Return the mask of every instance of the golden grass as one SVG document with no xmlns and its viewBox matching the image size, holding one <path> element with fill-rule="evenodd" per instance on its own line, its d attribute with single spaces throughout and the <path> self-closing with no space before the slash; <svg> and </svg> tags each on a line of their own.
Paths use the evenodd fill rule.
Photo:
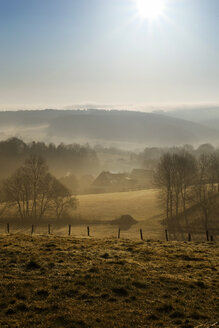
<svg viewBox="0 0 219 328">
<path fill-rule="evenodd" d="M 150 242 L 139 242 L 122 239 L 79 239 L 56 236 L 31 236 L 17 234 L 6 236 L 0 235 L 0 248 L 1 252 L 0 261 L 0 327 L 35 328 L 52 328 L 56 327 L 65 328 L 127 328 L 160 327 L 169 328 L 178 327 L 182 328 L 209 327 L 218 320 L 218 272 L 219 268 L 218 253 L 218 243 Z"/>
<path fill-rule="evenodd" d="M 102 194 L 80 195 L 77 197 L 79 201 L 79 207 L 76 213 L 86 218 L 102 220 L 111 220 L 124 214 L 129 214 L 133 216 L 137 221 L 149 220 L 154 217 L 160 214 L 161 211 L 158 205 L 158 190 L 141 190 L 139 191 L 122 192 Z"/>
<path fill-rule="evenodd" d="M 78 196 L 79 204 L 79 208 L 73 213 L 91 222 L 91 232 L 94 237 L 111 237 L 117 235 L 118 229 L 116 226 L 106 225 L 100 225 L 92 227 L 92 220 L 105 221 L 112 220 L 119 217 L 124 214 L 129 214 L 134 217 L 134 219 L 138 221 L 138 224 L 134 225 L 128 230 L 122 232 L 122 236 L 132 239 L 139 239 L 139 229 L 143 229 L 146 238 L 164 239 L 164 229 L 161 223 L 162 219 L 161 210 L 158 203 L 158 190 L 142 190 L 138 191 L 122 192 L 101 194 L 81 195 Z M 73 229 L 73 234 L 77 236 L 82 236 L 86 235 L 86 230 L 82 227 L 77 227 Z"/>
<path fill-rule="evenodd" d="M 164 229 L 161 223 L 162 218 L 161 214 L 161 210 L 158 203 L 158 190 L 139 190 L 141 191 L 120 192 L 114 193 L 81 195 L 77 196 L 79 202 L 79 206 L 77 210 L 72 212 L 72 215 L 81 217 L 82 219 L 87 221 L 90 226 L 92 236 L 97 237 L 115 237 L 118 233 L 118 227 L 105 223 L 106 221 L 115 219 L 124 214 L 131 214 L 138 223 L 132 226 L 129 230 L 121 232 L 122 237 L 133 239 L 139 239 L 139 230 L 143 229 L 144 236 L 148 239 L 164 239 Z M 30 234 L 32 222 L 23 225 L 21 221 L 19 224 L 11 223 L 10 230 L 13 234 L 17 232 Z M 51 232 L 55 234 L 64 235 L 68 235 L 68 222 L 65 221 L 65 224 L 56 226 L 54 221 L 51 226 Z M 80 225 L 72 227 L 72 235 L 79 237 L 83 237 L 87 235 L 86 225 Z M 47 225 L 43 225 L 43 222 L 35 225 L 34 233 L 39 234 L 47 234 Z M 0 233 L 5 232 L 6 226 L 2 223 L 0 226 Z M 104 224 L 93 225 L 91 223 L 96 220 Z"/>
</svg>

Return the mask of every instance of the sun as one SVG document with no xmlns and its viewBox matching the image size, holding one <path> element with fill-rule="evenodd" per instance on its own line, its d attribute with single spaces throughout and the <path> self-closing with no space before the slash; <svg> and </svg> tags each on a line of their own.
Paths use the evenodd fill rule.
<svg viewBox="0 0 219 328">
<path fill-rule="evenodd" d="M 141 17 L 149 20 L 153 20 L 157 18 L 163 14 L 164 13 L 165 5 L 165 0 L 137 0 L 137 6 L 139 14 Z"/>
</svg>

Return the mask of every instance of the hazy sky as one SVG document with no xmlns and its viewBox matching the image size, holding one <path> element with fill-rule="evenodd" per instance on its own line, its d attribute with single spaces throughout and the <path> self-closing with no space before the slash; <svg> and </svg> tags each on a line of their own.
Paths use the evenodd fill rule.
<svg viewBox="0 0 219 328">
<path fill-rule="evenodd" d="M 137 0 L 0 0 L 0 108 L 28 107 L 59 107 L 82 103 L 119 104 L 158 104 L 181 103 L 219 103 L 219 0 L 164 0 L 165 8 L 162 15 L 152 21 L 141 16 L 136 4 Z"/>
</svg>

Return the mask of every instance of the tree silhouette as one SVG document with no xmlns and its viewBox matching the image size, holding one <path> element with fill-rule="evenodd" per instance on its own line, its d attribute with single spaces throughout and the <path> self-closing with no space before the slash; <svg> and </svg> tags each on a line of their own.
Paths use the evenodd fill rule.
<svg viewBox="0 0 219 328">
<path fill-rule="evenodd" d="M 20 218 L 24 220 L 41 220 L 46 214 L 49 215 L 55 214 L 58 219 L 60 219 L 64 211 L 68 208 L 76 208 L 77 204 L 76 199 L 71 197 L 69 190 L 64 186 L 53 176 L 49 172 L 45 160 L 40 156 L 33 154 L 25 162 L 23 166 L 16 170 L 14 174 L 3 182 L 2 191 L 4 203 L 7 204 L 7 208 L 15 208 Z"/>
</svg>

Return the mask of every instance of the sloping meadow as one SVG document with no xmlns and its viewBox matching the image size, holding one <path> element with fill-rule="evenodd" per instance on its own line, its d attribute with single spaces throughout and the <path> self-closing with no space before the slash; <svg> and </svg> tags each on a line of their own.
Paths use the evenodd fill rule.
<svg viewBox="0 0 219 328">
<path fill-rule="evenodd" d="M 212 242 L 207 243 L 169 242 L 149 241 L 139 242 L 126 239 L 103 239 L 63 237 L 59 236 L 30 236 L 18 234 L 0 236 L 0 312 L 0 327 L 110 327 L 188 327 L 209 327 L 218 320 L 218 271 L 219 267 L 218 254 L 218 243 Z"/>
</svg>

